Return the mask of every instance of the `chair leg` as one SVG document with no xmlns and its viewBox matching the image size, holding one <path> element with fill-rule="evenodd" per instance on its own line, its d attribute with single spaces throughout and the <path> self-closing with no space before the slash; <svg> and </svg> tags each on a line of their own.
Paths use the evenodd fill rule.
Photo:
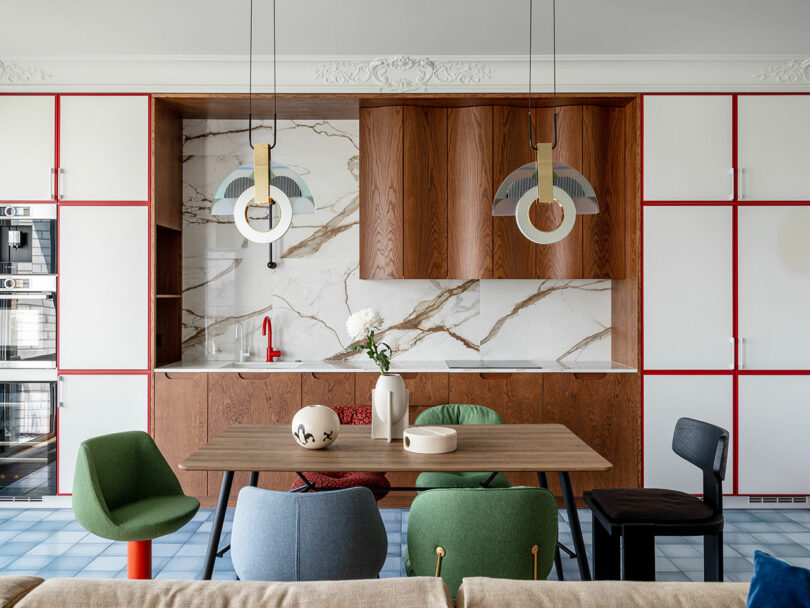
<svg viewBox="0 0 810 608">
<path fill-rule="evenodd" d="M 720 532 L 715 535 L 708 535 L 704 536 L 704 581 L 709 582 L 723 582 L 724 578 L 723 553 L 723 533 Z"/>
<path fill-rule="evenodd" d="M 621 538 L 620 533 L 611 534 L 594 515 L 592 519 L 593 543 L 593 565 L 594 571 L 593 576 L 594 580 L 621 580 L 621 548 L 620 544 Z"/>
<path fill-rule="evenodd" d="M 622 580 L 641 581 L 655 581 L 655 536 L 644 526 L 624 526 L 623 531 L 622 567 L 623 571 Z"/>
<path fill-rule="evenodd" d="M 127 544 L 127 579 L 152 579 L 152 540 L 145 540 L 143 541 L 129 541 Z"/>
<path fill-rule="evenodd" d="M 558 581 L 563 581 L 565 580 L 563 568 L 560 553 L 560 543 L 558 542 L 556 548 L 555 546 L 554 562 Z M 544 489 L 548 490 L 549 488 L 546 472 L 537 472 L 539 486 Z"/>
</svg>

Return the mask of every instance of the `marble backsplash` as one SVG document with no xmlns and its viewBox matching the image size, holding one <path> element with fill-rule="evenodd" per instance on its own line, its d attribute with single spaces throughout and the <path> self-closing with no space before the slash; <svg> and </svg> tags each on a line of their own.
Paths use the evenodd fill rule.
<svg viewBox="0 0 810 608">
<path fill-rule="evenodd" d="M 359 280 L 358 178 L 359 154 L 358 120 L 280 121 L 274 158 L 298 171 L 311 187 L 318 208 L 315 214 L 294 216 L 291 229 L 275 246 L 276 270 L 267 269 L 268 246 L 249 242 L 236 231 L 232 217 L 210 214 L 213 195 L 221 180 L 235 167 L 252 162 L 245 120 L 188 120 L 184 122 L 183 359 L 233 359 L 237 356 L 236 323 L 243 323 L 249 359 L 263 360 L 266 342 L 260 331 L 265 314 L 272 318 L 274 346 L 282 351 L 282 359 L 331 360 L 362 356 L 346 352 L 351 342 L 345 331 L 345 318 L 360 308 L 371 307 L 382 311 L 386 326 L 377 334 L 393 348 L 396 358 L 414 360 L 529 358 L 541 360 L 588 361 L 610 360 L 611 281 L 601 280 Z M 272 141 L 272 120 L 253 123 L 253 141 Z"/>
</svg>

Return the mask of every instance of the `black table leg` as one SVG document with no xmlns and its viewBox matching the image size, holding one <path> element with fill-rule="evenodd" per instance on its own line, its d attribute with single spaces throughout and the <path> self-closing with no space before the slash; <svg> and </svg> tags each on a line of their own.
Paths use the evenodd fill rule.
<svg viewBox="0 0 810 608">
<path fill-rule="evenodd" d="M 554 561 L 557 577 L 559 581 L 564 581 L 564 573 L 560 555 L 559 542 L 555 548 Z M 544 489 L 548 490 L 549 488 L 546 472 L 537 472 L 539 486 Z"/>
<path fill-rule="evenodd" d="M 258 471 L 251 471 L 249 477 L 249 486 L 252 487 L 257 487 L 258 483 L 259 473 Z"/>
<path fill-rule="evenodd" d="M 234 471 L 225 471 L 224 473 L 216 510 L 207 548 L 203 567 L 202 580 L 210 580 L 212 575 L 219 544 L 234 475 Z"/>
<path fill-rule="evenodd" d="M 591 577 L 589 565 L 584 542 L 582 535 L 580 523 L 572 487 L 570 477 L 568 472 L 559 472 L 559 476 L 564 500 L 567 512 L 579 569 L 581 581 L 590 581 Z"/>
</svg>

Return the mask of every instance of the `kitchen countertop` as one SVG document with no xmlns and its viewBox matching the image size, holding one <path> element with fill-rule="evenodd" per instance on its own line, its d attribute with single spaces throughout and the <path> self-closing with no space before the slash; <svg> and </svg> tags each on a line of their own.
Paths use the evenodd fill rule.
<svg viewBox="0 0 810 608">
<path fill-rule="evenodd" d="M 448 368 L 444 361 L 407 361 L 393 361 L 390 369 L 391 373 L 438 373 L 565 373 L 633 373 L 638 370 L 622 364 L 610 361 L 583 361 L 575 362 L 537 361 L 541 368 L 494 368 L 488 367 Z M 276 367 L 271 364 L 257 366 L 262 362 L 252 361 L 247 365 L 229 361 L 207 360 L 189 360 L 175 363 L 155 368 L 155 372 L 182 372 L 191 373 L 214 372 L 264 373 L 269 372 L 319 373 L 332 372 L 377 372 L 377 367 L 370 361 L 302 361 L 298 367 Z"/>
</svg>

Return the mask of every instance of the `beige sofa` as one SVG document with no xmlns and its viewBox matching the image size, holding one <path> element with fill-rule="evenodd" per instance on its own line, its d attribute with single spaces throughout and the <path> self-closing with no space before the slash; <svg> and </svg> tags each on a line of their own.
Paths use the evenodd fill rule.
<svg viewBox="0 0 810 608">
<path fill-rule="evenodd" d="M 568 608 L 633 608 L 640 607 L 667 608 L 745 608 L 748 584 L 730 583 L 538 582 L 482 578 L 465 578 L 454 603 L 441 579 L 428 577 L 349 581 L 292 583 L 221 581 L 152 581 L 57 579 L 43 580 L 38 577 L 0 577 L 0 608 L 124 608 L 128 607 L 169 608 L 238 608 L 254 606 L 266 608 L 368 608 L 386 606 L 409 608 L 529 608 L 563 607 Z"/>
</svg>

